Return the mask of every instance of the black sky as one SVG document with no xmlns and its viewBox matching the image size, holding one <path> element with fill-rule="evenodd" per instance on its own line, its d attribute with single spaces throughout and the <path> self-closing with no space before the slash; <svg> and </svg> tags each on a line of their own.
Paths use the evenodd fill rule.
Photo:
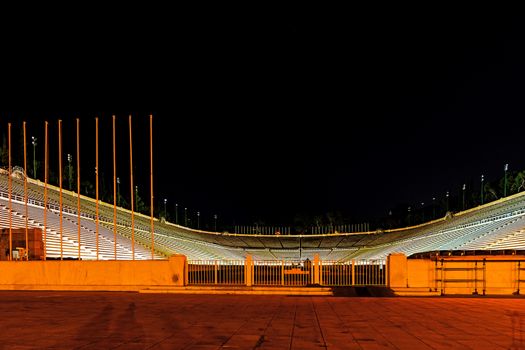
<svg viewBox="0 0 525 350">
<path fill-rule="evenodd" d="M 70 119 L 80 115 L 83 126 L 90 124 L 97 113 L 106 132 L 110 129 L 110 114 L 117 113 L 121 139 L 127 137 L 127 114 L 133 113 L 135 126 L 137 180 L 142 189 L 148 188 L 148 157 L 137 150 L 147 145 L 147 114 L 154 113 L 156 196 L 211 216 L 217 212 L 225 221 L 252 224 L 258 219 L 270 224 L 290 223 L 297 214 L 317 215 L 336 210 L 356 222 L 384 216 L 390 208 L 402 204 L 415 205 L 443 197 L 447 190 L 456 191 L 464 181 L 475 186 L 482 172 L 490 180 L 501 176 L 505 162 L 513 169 L 525 169 L 524 116 L 525 47 L 523 19 L 510 11 L 461 12 L 433 9 L 384 11 L 338 10 L 318 12 L 287 11 L 274 16 L 207 15 L 147 16 L 112 21 L 109 14 L 83 18 L 72 16 L 50 24 L 42 31 L 17 32 L 16 58 L 3 66 L 14 80 L 8 89 L 4 84 L 2 127 L 7 119 L 36 121 L 46 117 L 53 122 L 60 116 L 70 126 Z M 119 163 L 119 168 L 127 168 L 127 162 Z"/>
</svg>

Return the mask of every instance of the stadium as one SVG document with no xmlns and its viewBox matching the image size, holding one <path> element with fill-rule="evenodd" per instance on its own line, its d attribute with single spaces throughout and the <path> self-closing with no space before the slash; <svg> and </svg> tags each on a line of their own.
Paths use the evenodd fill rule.
<svg viewBox="0 0 525 350">
<path fill-rule="evenodd" d="M 5 11 L 2 111 L 0 123 L 0 349 L 157 349 L 204 350 L 525 349 L 525 146 L 524 140 L 525 22 L 521 11 L 479 6 L 430 7 L 357 3 L 341 8 L 296 4 L 267 11 L 204 6 L 195 9 L 127 4 L 113 10 L 109 4 L 54 9 L 46 2 L 44 11 Z"/>
<path fill-rule="evenodd" d="M 321 259 L 338 262 L 368 259 L 385 259 L 390 253 L 403 253 L 408 256 L 424 253 L 445 251 L 453 254 L 475 252 L 489 254 L 500 251 L 515 251 L 525 249 L 525 193 L 520 193 L 503 199 L 412 227 L 384 230 L 377 232 L 348 232 L 314 235 L 268 235 L 209 232 L 185 227 L 154 218 L 154 259 L 164 259 L 173 254 L 183 254 L 190 260 L 242 260 L 249 254 L 256 260 L 281 260 L 298 261 L 312 258 L 317 254 Z M 134 213 L 135 254 L 132 258 L 131 225 L 131 211 L 117 206 L 115 226 L 113 219 L 113 205 L 99 202 L 98 230 L 99 246 L 96 246 L 96 203 L 94 199 L 80 195 L 80 243 L 78 237 L 77 194 L 66 190 L 62 194 L 63 237 L 61 249 L 60 236 L 59 188 L 47 185 L 48 202 L 45 253 L 46 259 L 119 260 L 140 260 L 151 259 L 150 217 Z M 28 228 L 44 229 L 44 183 L 27 177 Z M 11 217 L 13 229 L 25 229 L 24 169 L 15 169 L 12 175 Z M 9 188 L 7 171 L 3 170 L 0 176 L 0 201 L 2 229 L 9 229 Z M 117 236 L 113 236 L 115 227 Z"/>
<path fill-rule="evenodd" d="M 409 227 L 367 232 L 341 232 L 326 234 L 245 234 L 197 230 L 147 216 L 44 183 L 26 176 L 24 169 L 15 167 L 11 171 L 3 169 L 0 175 L 0 221 L 2 228 L 1 251 L 6 253 L 1 260 L 30 261 L 74 260 L 85 261 L 167 261 L 170 256 L 184 256 L 183 285 L 218 286 L 248 286 L 295 287 L 387 286 L 401 294 L 485 293 L 492 277 L 487 274 L 487 260 L 508 271 L 507 281 L 493 281 L 492 293 L 519 293 L 521 264 L 520 251 L 525 249 L 525 191 L 471 209 L 455 213 L 448 213 L 445 217 Z M 389 260 L 391 256 L 404 257 L 403 266 L 428 261 L 425 274 L 433 275 L 426 282 L 403 286 L 396 285 Z M 446 279 L 444 261 L 460 267 L 451 267 Z M 320 288 L 310 290 L 317 293 L 332 293 Z M 460 269 L 465 276 L 457 277 Z M 9 247 L 15 253 L 9 257 Z"/>
<path fill-rule="evenodd" d="M 472 348 L 495 348 L 521 344 L 522 287 L 525 258 L 525 191 L 520 191 L 520 180 L 514 182 L 511 193 L 498 199 L 457 212 L 450 211 L 429 221 L 417 220 L 417 225 L 387 229 L 370 229 L 368 224 L 321 226 L 306 230 L 284 226 L 266 227 L 234 226 L 233 230 L 202 229 L 187 226 L 186 213 L 183 225 L 166 220 L 166 210 L 154 212 L 153 119 L 150 115 L 149 163 L 150 177 L 150 207 L 137 212 L 139 200 L 133 181 L 131 122 L 130 115 L 130 206 L 119 204 L 117 173 L 113 167 L 112 196 L 99 197 L 98 118 L 95 124 L 95 195 L 81 191 L 80 173 L 91 167 L 81 168 L 79 158 L 79 118 L 77 122 L 77 190 L 72 192 L 71 159 L 68 154 L 69 167 L 62 167 L 64 153 L 59 120 L 58 155 L 58 177 L 50 181 L 49 146 L 46 121 L 42 179 L 27 171 L 27 138 L 24 121 L 22 154 L 13 167 L 11 124 L 8 124 L 8 140 L 0 153 L 4 166 L 0 170 L 0 310 L 4 316 L 2 334 L 8 347 L 49 348 L 107 348 L 111 347 L 185 349 L 307 349 L 314 348 L 347 349 L 348 344 L 357 348 L 425 348 L 426 344 L 439 348 L 468 344 Z M 69 187 L 65 190 L 62 172 L 69 168 Z M 113 161 L 115 165 L 115 115 L 113 121 Z M 143 152 L 139 166 L 146 169 Z M 474 313 L 477 325 L 470 329 Z M 464 328 L 458 331 L 445 322 Z"/>
</svg>

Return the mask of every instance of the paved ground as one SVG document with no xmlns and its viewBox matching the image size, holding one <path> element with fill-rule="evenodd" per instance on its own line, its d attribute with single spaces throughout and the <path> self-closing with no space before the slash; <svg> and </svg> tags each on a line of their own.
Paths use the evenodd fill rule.
<svg viewBox="0 0 525 350">
<path fill-rule="evenodd" d="M 267 349 L 517 349 L 524 348 L 525 299 L 479 298 L 361 298 L 254 296 L 149 294 L 86 292 L 0 292 L 0 349 Z"/>
</svg>

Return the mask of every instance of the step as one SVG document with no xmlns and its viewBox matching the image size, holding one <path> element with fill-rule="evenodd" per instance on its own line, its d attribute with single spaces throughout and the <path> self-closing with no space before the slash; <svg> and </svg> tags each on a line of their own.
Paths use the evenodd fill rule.
<svg viewBox="0 0 525 350">
<path fill-rule="evenodd" d="M 413 288 L 394 288 L 392 289 L 395 295 L 398 296 L 440 296 L 441 294 L 440 290 L 428 289 L 430 288 L 411 287 Z"/>
<path fill-rule="evenodd" d="M 234 286 L 230 287 L 188 286 L 184 287 L 157 286 L 151 287 L 138 291 L 141 293 L 163 293 L 186 294 L 223 294 L 246 295 L 299 295 L 322 296 L 332 296 L 334 292 L 329 288 L 321 288 L 317 287 L 313 288 L 297 287 L 299 288 L 289 287 L 256 287 Z"/>
</svg>

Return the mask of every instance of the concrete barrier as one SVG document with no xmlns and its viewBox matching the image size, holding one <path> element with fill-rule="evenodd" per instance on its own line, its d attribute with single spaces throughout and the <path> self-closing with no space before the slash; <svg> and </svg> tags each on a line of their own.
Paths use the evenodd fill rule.
<svg viewBox="0 0 525 350">
<path fill-rule="evenodd" d="M 146 261 L 72 261 L 66 260 L 58 261 L 0 261 L 0 290 L 101 290 L 124 291 L 137 291 L 152 286 L 185 286 L 185 279 L 186 257 L 182 255 L 173 255 L 168 260 Z"/>
</svg>

